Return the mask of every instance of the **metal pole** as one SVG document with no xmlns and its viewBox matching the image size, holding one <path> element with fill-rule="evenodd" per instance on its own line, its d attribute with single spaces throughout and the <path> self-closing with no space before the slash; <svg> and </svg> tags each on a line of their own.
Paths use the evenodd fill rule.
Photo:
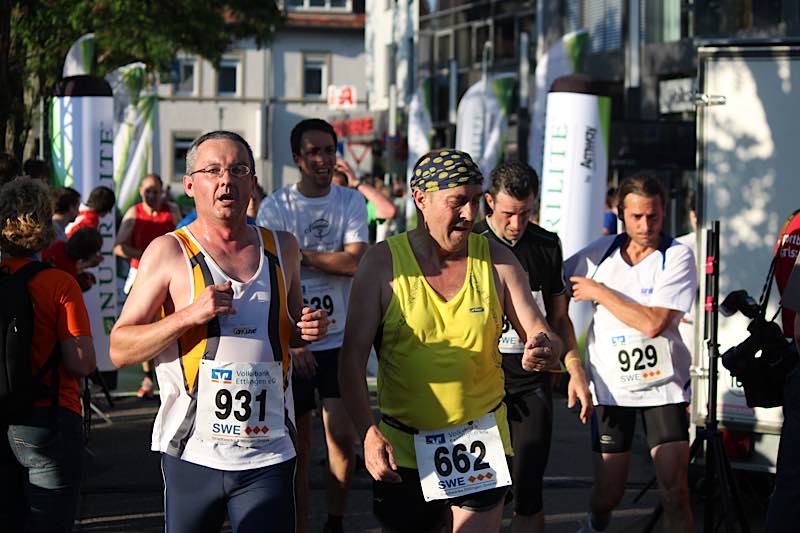
<svg viewBox="0 0 800 533">
<path fill-rule="evenodd" d="M 484 92 L 485 94 L 488 89 L 488 72 L 490 68 L 492 59 L 492 42 L 488 40 L 484 42 L 481 65 L 481 79 L 483 84 Z M 482 99 L 481 106 L 481 121 L 480 140 L 481 154 L 473 154 L 473 157 L 480 159 L 483 154 L 485 140 L 486 108 L 486 103 L 485 99 Z"/>
<path fill-rule="evenodd" d="M 718 313 L 717 309 L 718 305 L 719 229 L 719 221 L 712 221 L 712 228 L 707 231 L 705 293 L 705 304 L 706 322 L 708 326 L 707 344 L 709 356 L 709 380 L 707 406 L 707 414 L 705 422 L 706 440 L 705 468 L 706 494 L 706 507 L 704 513 L 704 531 L 709 532 L 713 531 L 714 525 L 714 503 L 715 481 L 718 482 L 715 466 L 714 447 L 717 436 L 717 422 L 716 411 L 718 367 Z"/>
<path fill-rule="evenodd" d="M 519 38 L 519 48 L 518 91 L 518 125 L 517 148 L 519 160 L 523 163 L 528 163 L 528 140 L 530 128 L 529 119 L 529 110 L 528 103 L 530 91 L 529 79 L 530 75 L 529 38 L 527 32 L 521 32 Z"/>
<path fill-rule="evenodd" d="M 396 48 L 394 42 L 387 46 L 389 58 L 389 87 L 388 85 L 389 107 L 387 145 L 387 168 L 385 174 L 385 182 L 390 184 L 393 178 L 395 165 L 395 140 L 397 136 L 397 97 L 396 74 Z"/>
</svg>

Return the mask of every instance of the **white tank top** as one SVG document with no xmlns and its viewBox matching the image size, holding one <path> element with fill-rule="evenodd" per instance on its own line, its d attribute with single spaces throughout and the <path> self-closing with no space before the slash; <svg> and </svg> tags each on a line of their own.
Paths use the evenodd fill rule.
<svg viewBox="0 0 800 533">
<path fill-rule="evenodd" d="M 207 285 L 230 281 L 234 294 L 234 315 L 216 317 L 204 326 L 192 328 L 156 357 L 156 371 L 160 388 L 161 405 L 154 424 L 151 448 L 192 463 L 223 470 L 242 470 L 259 468 L 287 461 L 295 456 L 295 437 L 294 414 L 291 386 L 291 363 L 288 351 L 293 322 L 288 312 L 286 284 L 276 235 L 269 230 L 251 226 L 259 235 L 263 250 L 256 273 L 248 282 L 239 282 L 228 277 L 185 227 L 169 233 L 179 241 L 184 253 L 191 287 L 190 303 L 195 301 Z M 211 424 L 203 424 L 204 419 L 213 420 L 219 406 L 241 408 L 242 403 L 235 403 L 236 389 L 226 398 L 214 398 L 213 383 L 219 375 L 208 366 L 219 366 L 225 363 L 241 363 L 233 366 L 235 375 L 253 375 L 242 370 L 253 364 L 270 363 L 276 370 L 277 384 L 272 392 L 283 395 L 283 406 L 275 408 L 285 416 L 269 430 L 282 436 L 245 444 L 220 442 L 209 437 Z M 251 402 L 256 411 L 258 403 Z"/>
</svg>

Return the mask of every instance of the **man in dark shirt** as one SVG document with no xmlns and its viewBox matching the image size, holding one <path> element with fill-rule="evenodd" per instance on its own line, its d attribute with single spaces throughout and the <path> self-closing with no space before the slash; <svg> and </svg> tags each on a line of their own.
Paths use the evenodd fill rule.
<svg viewBox="0 0 800 533">
<path fill-rule="evenodd" d="M 486 219 L 476 224 L 474 230 L 509 247 L 527 272 L 534 299 L 551 327 L 565 343 L 564 363 L 570 375 L 568 391 L 568 406 L 573 407 L 577 398 L 581 403 L 580 420 L 586 424 L 592 409 L 592 401 L 578 350 L 573 327 L 568 315 L 568 299 L 562 277 L 562 252 L 558 236 L 529 221 L 538 189 L 538 177 L 531 167 L 517 163 L 504 163 L 492 172 L 486 200 L 492 212 Z M 515 455 L 513 463 L 514 516 L 512 522 L 512 532 L 540 532 L 544 530 L 542 483 L 549 452 L 552 429 L 552 397 L 550 372 L 529 372 L 522 369 L 521 361 L 525 343 L 510 325 L 508 318 L 504 317 L 503 333 L 499 346 L 503 358 L 508 416 Z"/>
</svg>

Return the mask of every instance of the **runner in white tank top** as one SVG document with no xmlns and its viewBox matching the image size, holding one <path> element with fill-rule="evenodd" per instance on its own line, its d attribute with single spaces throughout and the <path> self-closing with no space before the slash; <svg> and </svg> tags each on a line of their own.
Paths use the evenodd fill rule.
<svg viewBox="0 0 800 533">
<path fill-rule="evenodd" d="M 236 314 L 218 316 L 207 325 L 208 341 L 205 348 L 204 363 L 222 363 L 236 362 L 239 374 L 250 372 L 261 363 L 277 363 L 277 396 L 281 399 L 279 427 L 269 428 L 268 433 L 243 433 L 240 439 L 231 439 L 222 429 L 236 430 L 236 413 L 241 414 L 247 404 L 251 411 L 261 407 L 256 398 L 265 388 L 257 387 L 248 402 L 233 400 L 239 391 L 249 389 L 237 385 L 237 376 L 233 375 L 229 386 L 232 405 L 228 417 L 218 418 L 216 412 L 224 414 L 227 409 L 216 409 L 216 394 L 220 390 L 209 377 L 216 366 L 205 364 L 211 386 L 204 390 L 202 377 L 193 387 L 194 398 L 186 384 L 198 380 L 189 375 L 188 365 L 183 362 L 191 353 L 181 354 L 181 348 L 188 351 L 181 338 L 159 354 L 156 360 L 156 370 L 161 392 L 161 406 L 153 427 L 152 449 L 194 463 L 218 469 L 239 470 L 262 467 L 288 460 L 296 455 L 292 441 L 295 431 L 290 379 L 284 380 L 281 374 L 286 353 L 275 353 L 269 337 L 270 325 L 279 328 L 277 321 L 291 322 L 286 305 L 274 306 L 278 316 L 268 304 L 274 300 L 285 302 L 282 264 L 267 257 L 280 257 L 280 249 L 273 237 L 273 232 L 265 230 L 259 236 L 264 250 L 257 271 L 251 279 L 243 283 L 228 277 L 185 227 L 170 234 L 181 243 L 186 263 L 186 275 L 193 281 L 190 302 L 196 299 L 201 277 L 194 278 L 194 270 L 199 269 L 204 276 L 210 276 L 211 284 L 231 283 Z M 197 407 L 204 399 L 213 411 L 198 412 Z M 198 427 L 198 422 L 209 421 L 211 428 Z M 277 433 L 278 438 L 269 438 L 269 432 Z M 219 403 L 228 401 L 223 393 Z M 277 254 L 269 251 L 275 245 Z M 263 243 L 265 235 L 271 242 Z"/>
<path fill-rule="evenodd" d="M 167 531 L 218 532 L 227 516 L 233 530 L 242 533 L 262 531 L 267 519 L 270 531 L 294 532 L 294 419 L 291 389 L 292 362 L 289 349 L 324 338 L 328 322 L 325 311 L 302 307 L 298 242 L 289 234 L 247 225 L 246 210 L 255 182 L 253 153 L 246 141 L 233 132 L 219 131 L 200 136 L 188 151 L 184 190 L 195 199 L 198 219 L 184 229 L 154 239 L 141 258 L 136 281 L 111 334 L 110 357 L 118 367 L 129 366 L 157 357 L 162 403 L 154 426 L 152 448 L 161 452 L 165 492 L 165 527 Z"/>
</svg>

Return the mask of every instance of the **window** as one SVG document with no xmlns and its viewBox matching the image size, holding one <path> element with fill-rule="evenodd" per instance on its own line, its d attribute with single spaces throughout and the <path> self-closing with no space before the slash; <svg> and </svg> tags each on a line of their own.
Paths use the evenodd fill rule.
<svg viewBox="0 0 800 533">
<path fill-rule="evenodd" d="M 517 46 L 515 30 L 515 20 L 512 16 L 494 20 L 494 58 L 497 61 L 510 60 L 515 60 Z"/>
<path fill-rule="evenodd" d="M 196 71 L 196 60 L 193 58 L 181 58 L 176 62 L 176 66 L 173 85 L 173 91 L 175 95 L 187 96 L 196 94 Z"/>
<path fill-rule="evenodd" d="M 288 0 L 285 5 L 289 11 L 300 11 L 305 10 L 318 11 L 322 10 L 348 12 L 352 11 L 352 0 Z"/>
<path fill-rule="evenodd" d="M 471 36 L 472 30 L 471 26 L 466 26 L 455 30 L 455 42 L 456 54 L 455 56 L 459 67 L 467 67 L 471 66 Z"/>
<path fill-rule="evenodd" d="M 173 174 L 176 180 L 181 180 L 186 171 L 186 155 L 193 142 L 194 137 L 181 135 L 174 137 L 173 147 Z"/>
<path fill-rule="evenodd" d="M 239 93 L 239 82 L 240 62 L 238 58 L 223 58 L 220 62 L 217 72 L 217 94 L 221 96 L 237 96 Z"/>
<path fill-rule="evenodd" d="M 681 38 L 681 0 L 642 0 L 643 37 L 646 43 L 677 41 Z"/>
<path fill-rule="evenodd" d="M 306 98 L 324 98 L 328 83 L 328 60 L 327 56 L 320 54 L 311 54 L 304 57 L 303 78 L 303 96 Z"/>
<path fill-rule="evenodd" d="M 435 43 L 436 51 L 435 49 L 436 67 L 441 68 L 447 67 L 451 58 L 454 57 L 453 48 L 452 30 L 446 30 L 448 31 L 436 34 Z"/>
<path fill-rule="evenodd" d="M 573 31 L 584 27 L 589 31 L 591 52 L 601 52 L 621 49 L 622 43 L 622 22 L 623 0 L 566 0 L 564 8 L 564 26 L 567 31 Z"/>
<path fill-rule="evenodd" d="M 584 0 L 583 13 L 583 24 L 589 31 L 591 36 L 589 40 L 592 52 L 598 52 L 616 50 L 620 49 L 622 45 L 622 16 L 623 4 L 622 0 Z"/>
<path fill-rule="evenodd" d="M 482 24 L 474 27 L 473 52 L 473 62 L 478 64 L 482 63 L 484 46 L 487 41 L 491 41 L 491 24 Z"/>
</svg>

